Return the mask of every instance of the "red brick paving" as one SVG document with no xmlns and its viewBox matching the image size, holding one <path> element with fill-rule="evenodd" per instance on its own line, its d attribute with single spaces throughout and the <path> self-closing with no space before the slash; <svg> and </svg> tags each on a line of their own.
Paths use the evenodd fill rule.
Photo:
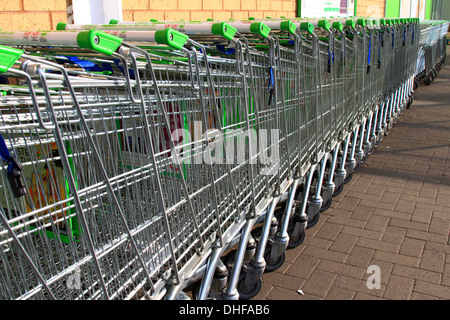
<svg viewBox="0 0 450 320">
<path fill-rule="evenodd" d="M 322 213 L 318 225 L 306 230 L 306 239 L 301 246 L 287 251 L 286 260 L 281 269 L 263 275 L 263 287 L 254 300 L 328 300 L 387 299 L 394 300 L 423 299 L 450 299 L 450 246 L 449 241 L 450 213 L 450 67 L 448 63 L 441 71 L 437 79 L 429 87 L 421 87 L 416 91 L 413 104 L 401 117 L 368 160 L 345 186 L 342 193 L 334 198 L 330 209 Z M 365 283 L 371 274 L 366 272 L 369 265 L 376 265 L 380 267 L 381 284 L 380 289 L 369 289 Z"/>
</svg>

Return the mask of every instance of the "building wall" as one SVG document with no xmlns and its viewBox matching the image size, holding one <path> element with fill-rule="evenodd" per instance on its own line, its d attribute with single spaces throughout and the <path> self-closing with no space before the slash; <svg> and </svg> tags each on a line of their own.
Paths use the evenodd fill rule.
<svg viewBox="0 0 450 320">
<path fill-rule="evenodd" d="M 0 29 L 5 30 L 51 30 L 56 29 L 57 23 L 67 21 L 67 8 L 71 1 L 69 0 L 0 0 Z"/>
<path fill-rule="evenodd" d="M 147 21 L 151 19 L 164 20 L 206 20 L 212 18 L 217 20 L 240 19 L 272 17 L 296 17 L 297 0 L 122 0 L 123 16 L 123 21 Z M 71 4 L 71 0 L 0 0 L 0 30 L 54 30 L 59 22 L 66 22 L 69 15 L 66 10 Z"/>
<path fill-rule="evenodd" d="M 357 9 L 356 16 L 365 17 L 369 17 L 380 18 L 385 17 L 385 6 L 386 0 L 358 0 L 357 3 Z"/>
<path fill-rule="evenodd" d="M 204 21 L 211 18 L 216 20 L 239 19 L 247 19 L 250 17 L 258 18 L 271 17 L 296 17 L 297 0 L 185 0 L 123 0 L 122 4 L 123 8 L 123 17 L 124 21 L 147 21 L 151 19 L 164 20 L 183 20 Z"/>
</svg>

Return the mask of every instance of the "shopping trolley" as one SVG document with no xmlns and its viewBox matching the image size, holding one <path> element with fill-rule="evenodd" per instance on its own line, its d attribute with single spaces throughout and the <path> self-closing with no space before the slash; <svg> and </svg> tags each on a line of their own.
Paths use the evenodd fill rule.
<svg viewBox="0 0 450 320">
<path fill-rule="evenodd" d="M 449 23 L 444 21 L 421 20 L 419 28 L 420 32 L 420 50 L 419 52 L 421 60 L 418 65 L 418 69 L 416 71 L 416 88 L 422 80 L 425 85 L 430 85 L 434 80 L 439 72 L 446 57 L 446 43 L 445 41 Z"/>
<path fill-rule="evenodd" d="M 185 144 L 176 146 L 166 134 L 185 125 L 193 123 L 196 118 L 208 119 L 205 115 L 206 107 L 203 103 L 207 100 L 214 104 L 215 99 L 201 97 L 202 90 L 208 91 L 209 87 L 202 83 L 208 76 L 201 77 L 198 64 L 202 59 L 193 59 L 189 50 L 181 50 L 187 39 L 185 35 L 167 30 L 160 32 L 153 32 L 155 40 L 170 43 L 172 47 L 160 49 L 151 43 L 151 53 L 130 44 L 121 43 L 132 63 L 133 68 L 122 58 L 121 77 L 108 77 L 82 73 L 89 81 L 82 78 L 67 79 L 69 93 L 74 88 L 80 91 L 72 93 L 71 103 L 78 103 L 80 110 L 96 110 L 89 118 L 88 127 L 78 133 L 67 120 L 69 128 L 64 128 L 62 134 L 76 133 L 81 137 L 87 134 L 89 145 L 70 146 L 72 158 L 79 154 L 83 159 L 72 161 L 78 179 L 72 182 L 71 193 L 84 196 L 71 206 L 78 220 L 88 214 L 90 220 L 82 225 L 80 233 L 89 239 L 86 245 L 81 237 L 80 244 L 90 250 L 90 254 L 74 253 L 67 249 L 70 254 L 78 254 L 82 262 L 75 258 L 75 266 L 69 265 L 57 279 L 63 281 L 64 277 L 76 267 L 90 266 L 88 271 L 81 270 L 82 283 L 86 284 L 85 278 L 96 280 L 80 297 L 121 298 L 135 296 L 143 287 L 151 285 L 151 298 L 164 296 L 167 288 L 180 285 L 191 268 L 207 258 L 211 245 L 218 237 L 220 242 L 229 234 L 219 232 L 237 220 L 242 220 L 237 216 L 227 216 L 225 220 L 218 212 L 219 208 L 233 207 L 234 214 L 238 214 L 239 206 L 232 190 L 231 176 L 215 167 L 217 177 L 208 174 L 210 166 L 201 164 L 188 165 L 172 161 L 177 150 L 187 149 Z M 105 43 L 109 40 L 122 40 L 104 33 L 92 32 L 70 32 L 63 35 L 95 34 L 92 39 Z M 32 58 L 40 64 L 62 72 L 64 77 L 68 71 L 45 56 L 46 60 Z M 95 155 L 101 170 L 91 166 L 88 173 L 82 164 L 89 163 L 86 158 Z M 116 65 L 115 61 L 87 54 L 86 60 Z M 98 258 L 101 251 L 100 258 L 117 262 L 108 268 Z M 170 62 L 162 68 L 158 64 L 152 69 L 152 60 Z M 101 92 L 100 88 L 113 88 L 119 92 Z M 223 197 L 214 193 L 214 186 L 219 186 Z M 100 116 L 106 113 L 110 116 L 108 123 Z M 99 199 L 92 196 L 99 190 L 103 190 Z M 121 226 L 127 230 L 129 234 L 120 235 Z M 33 212 L 25 215 L 24 220 L 37 214 Z M 103 79 L 96 82 L 90 81 L 94 76 Z M 147 43 L 150 39 L 147 31 L 144 38 Z M 195 143 L 207 143 L 206 137 Z M 108 283 L 103 283 L 96 278 L 107 279 Z M 179 153 L 183 156 L 190 154 L 183 150 Z M 52 102 L 49 93 L 46 97 L 48 103 Z M 112 110 L 103 110 L 103 103 Z M 54 39 L 50 42 L 52 47 L 57 45 Z M 105 213 L 97 217 L 96 210 Z M 209 199 L 223 200 L 220 204 Z M 121 105 L 131 110 L 120 110 Z M 46 33 L 47 40 L 53 33 Z M 113 51 L 114 58 L 121 58 Z M 222 188 L 222 184 L 227 184 L 228 189 Z M 133 281 L 140 285 L 134 288 Z M 78 242 L 69 239 L 70 244 Z M 131 31 L 126 37 L 132 38 Z M 36 249 L 31 245 L 28 250 Z M 83 209 L 89 203 L 89 209 Z M 78 56 L 84 54 L 77 51 Z"/>
<path fill-rule="evenodd" d="M 74 29 L 59 32 L 11 33 L 0 40 L 3 65 L 0 70 L 10 83 L 1 86 L 3 92 L 0 131 L 3 163 L 2 181 L 0 245 L 2 254 L 1 298 L 110 299 L 175 299 L 186 298 L 185 290 L 195 282 L 194 297 L 198 299 L 251 299 L 261 290 L 263 273 L 277 269 L 283 264 L 286 250 L 302 244 L 307 226 L 312 227 L 363 159 L 387 131 L 387 126 L 400 114 L 411 95 L 418 45 L 418 24 L 405 20 L 371 25 L 367 20 L 341 20 L 264 19 L 244 21 L 117 23 L 95 26 L 58 25 L 58 29 Z M 13 48 L 19 46 L 28 53 Z"/>
</svg>

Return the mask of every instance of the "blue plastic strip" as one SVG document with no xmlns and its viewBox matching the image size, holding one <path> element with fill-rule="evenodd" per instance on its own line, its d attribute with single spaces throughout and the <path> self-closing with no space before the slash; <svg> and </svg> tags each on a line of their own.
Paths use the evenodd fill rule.
<svg viewBox="0 0 450 320">
<path fill-rule="evenodd" d="M 235 49 L 233 48 L 225 48 L 225 46 L 223 45 L 216 45 L 216 48 L 221 52 L 225 54 L 230 55 L 234 53 L 235 53 Z"/>
<path fill-rule="evenodd" d="M 11 156 L 9 151 L 7 147 L 4 139 L 0 133 L 0 157 L 5 161 L 8 163 L 8 174 L 10 174 L 14 165 L 17 165 Z"/>
<path fill-rule="evenodd" d="M 272 91 L 274 87 L 274 81 L 273 68 L 270 68 L 270 74 L 269 78 L 268 91 L 271 92 L 272 92 Z"/>
<path fill-rule="evenodd" d="M 81 67 L 87 71 L 98 72 L 104 71 L 103 70 L 100 66 L 91 61 L 84 60 L 80 60 L 79 58 L 71 56 L 64 56 L 73 63 Z"/>
</svg>

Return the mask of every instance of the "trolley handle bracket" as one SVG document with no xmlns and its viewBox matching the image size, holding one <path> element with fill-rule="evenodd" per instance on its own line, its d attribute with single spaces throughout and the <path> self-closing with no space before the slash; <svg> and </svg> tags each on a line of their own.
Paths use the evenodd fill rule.
<svg viewBox="0 0 450 320">
<path fill-rule="evenodd" d="M 23 50 L 13 48 L 4 46 L 0 46 L 0 73 L 4 73 L 8 71 L 8 69 L 12 67 L 15 63 L 21 56 L 24 53 Z"/>
</svg>

